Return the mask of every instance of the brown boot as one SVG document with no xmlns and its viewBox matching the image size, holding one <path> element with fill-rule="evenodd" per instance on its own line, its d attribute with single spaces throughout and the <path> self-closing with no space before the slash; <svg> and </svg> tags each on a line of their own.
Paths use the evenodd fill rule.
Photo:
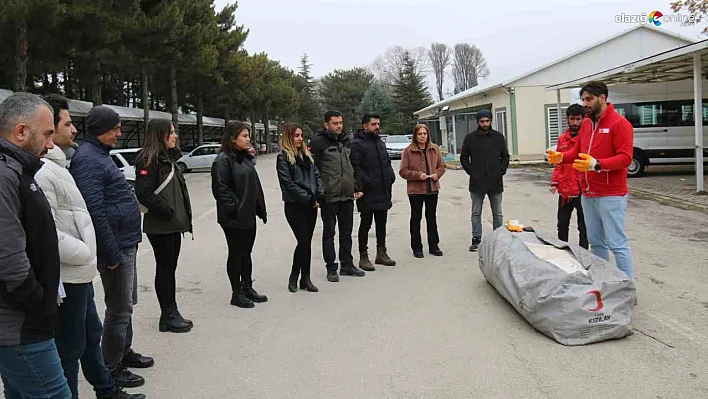
<svg viewBox="0 0 708 399">
<path fill-rule="evenodd" d="M 375 259 L 375 263 L 377 264 L 381 264 L 387 266 L 395 266 L 396 262 L 388 256 L 387 252 L 386 247 L 377 247 L 377 254 Z"/>
<path fill-rule="evenodd" d="M 365 271 L 375 271 L 375 267 L 371 262 L 368 255 L 368 251 L 360 251 L 360 253 L 359 268 Z"/>
</svg>

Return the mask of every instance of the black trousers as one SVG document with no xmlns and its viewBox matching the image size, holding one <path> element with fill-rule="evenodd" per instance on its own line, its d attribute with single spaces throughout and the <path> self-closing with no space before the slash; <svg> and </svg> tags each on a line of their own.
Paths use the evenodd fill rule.
<svg viewBox="0 0 708 399">
<path fill-rule="evenodd" d="M 251 256 L 256 236 L 256 229 L 235 229 L 223 228 L 226 237 L 228 248 L 227 271 L 230 282 L 234 293 L 240 292 L 242 285 L 248 287 L 252 287 L 252 260 Z"/>
<path fill-rule="evenodd" d="M 323 223 L 322 247 L 323 255 L 327 268 L 335 270 L 337 269 L 335 246 L 334 244 L 335 228 L 338 223 L 339 231 L 339 260 L 342 267 L 348 267 L 353 266 L 353 258 L 351 253 L 352 241 L 354 202 L 353 200 L 338 202 L 328 203 L 321 205 L 321 216 Z"/>
<path fill-rule="evenodd" d="M 181 233 L 174 233 L 170 234 L 146 234 L 152 246 L 156 262 L 155 289 L 160 307 L 163 312 L 177 309 L 176 298 L 176 270 L 181 247 Z"/>
<path fill-rule="evenodd" d="M 317 208 L 291 203 L 285 203 L 285 216 L 295 236 L 297 243 L 293 256 L 292 273 L 295 277 L 300 274 L 304 277 L 310 277 L 311 261 L 311 246 L 317 218 Z"/>
<path fill-rule="evenodd" d="M 581 199 L 581 196 L 570 198 L 567 203 L 563 203 L 563 198 L 559 195 L 558 208 L 558 222 L 557 226 L 558 230 L 558 238 L 563 241 L 568 242 L 569 238 L 569 232 L 570 220 L 574 209 L 577 210 L 577 222 L 579 233 L 579 245 L 588 250 L 589 246 Z"/>
<path fill-rule="evenodd" d="M 375 220 L 375 226 L 377 247 L 386 247 L 386 236 L 387 210 L 382 211 L 370 212 L 361 212 L 361 222 L 359 227 L 358 236 L 359 250 L 360 252 L 367 251 L 368 247 L 368 234 L 372 226 L 372 224 Z"/>
<path fill-rule="evenodd" d="M 410 226 L 411 246 L 412 250 L 422 250 L 423 247 L 421 233 L 421 222 L 423 214 L 423 207 L 425 207 L 425 214 L 427 233 L 428 245 L 429 249 L 433 249 L 438 248 L 439 240 L 436 217 L 436 212 L 438 200 L 438 194 L 430 195 L 409 195 L 409 200 L 411 208 Z"/>
</svg>

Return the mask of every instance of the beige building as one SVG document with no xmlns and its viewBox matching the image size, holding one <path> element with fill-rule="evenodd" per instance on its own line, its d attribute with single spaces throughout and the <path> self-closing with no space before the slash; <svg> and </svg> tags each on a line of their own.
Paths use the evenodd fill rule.
<svg viewBox="0 0 708 399">
<path fill-rule="evenodd" d="M 646 25 L 638 25 L 626 31 L 580 50 L 551 63 L 510 79 L 480 85 L 420 110 L 415 113 L 419 120 L 429 125 L 434 135 L 438 137 L 441 144 L 447 142 L 450 150 L 454 141 L 455 153 L 459 153 L 465 135 L 476 129 L 475 112 L 484 109 L 490 110 L 494 116 L 493 127 L 506 136 L 510 154 L 514 160 L 540 160 L 547 148 L 555 143 L 559 134 L 557 104 L 561 103 L 561 134 L 566 128 L 564 113 L 566 107 L 572 102 L 577 102 L 577 90 L 546 91 L 548 86 L 572 80 L 670 50 L 694 42 L 690 38 Z"/>
</svg>

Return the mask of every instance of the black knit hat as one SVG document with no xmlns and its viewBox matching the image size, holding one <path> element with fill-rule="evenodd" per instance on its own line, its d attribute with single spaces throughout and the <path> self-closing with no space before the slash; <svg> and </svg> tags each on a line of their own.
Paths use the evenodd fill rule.
<svg viewBox="0 0 708 399">
<path fill-rule="evenodd" d="M 89 111 L 86 122 L 87 133 L 92 136 L 97 137 L 106 133 L 112 129 L 121 122 L 119 114 L 110 108 L 103 106 L 95 106 Z"/>
<path fill-rule="evenodd" d="M 475 115 L 476 120 L 478 123 L 480 119 L 485 117 L 490 119 L 491 122 L 492 118 L 492 115 L 490 111 L 488 110 L 479 110 Z"/>
</svg>

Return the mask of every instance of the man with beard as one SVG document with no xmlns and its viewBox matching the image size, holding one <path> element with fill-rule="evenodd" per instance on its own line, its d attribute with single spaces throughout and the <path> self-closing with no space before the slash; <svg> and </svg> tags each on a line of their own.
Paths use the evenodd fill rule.
<svg viewBox="0 0 708 399">
<path fill-rule="evenodd" d="M 574 209 L 577 210 L 577 220 L 580 244 L 583 248 L 588 249 L 588 240 L 581 201 L 580 174 L 569 164 L 560 164 L 555 167 L 551 182 L 551 193 L 559 193 L 557 219 L 558 238 L 563 241 L 568 242 L 570 220 Z M 584 108 L 578 104 L 574 104 L 567 107 L 566 114 L 567 122 L 569 127 L 558 139 L 556 151 L 561 152 L 567 151 L 575 147 L 585 112 Z"/>
<path fill-rule="evenodd" d="M 60 259 L 56 229 L 49 203 L 33 177 L 41 166 L 40 157 L 53 147 L 54 124 L 52 107 L 35 95 L 27 93 L 15 93 L 0 104 L 0 373 L 6 398 L 31 398 L 70 399 L 71 395 L 54 341 L 54 331 L 57 324 L 60 276 Z"/>
<path fill-rule="evenodd" d="M 628 196 L 627 173 L 633 157 L 633 128 L 630 122 L 616 112 L 613 105 L 607 101 L 608 89 L 604 83 L 597 81 L 586 83 L 580 92 L 588 117 L 582 123 L 575 146 L 567 151 L 563 152 L 548 150 L 548 163 L 553 164 L 572 164 L 574 169 L 582 173 L 580 180 L 582 192 L 582 204 L 590 247 L 594 254 L 606 260 L 610 260 L 610 250 L 615 256 L 617 267 L 633 280 L 632 256 L 625 230 L 625 219 Z"/>
<path fill-rule="evenodd" d="M 493 216 L 493 226 L 495 230 L 503 225 L 502 204 L 503 182 L 503 176 L 506 172 L 509 164 L 509 155 L 505 137 L 499 132 L 491 128 L 492 116 L 489 110 L 481 110 L 475 114 L 479 129 L 467 134 L 463 142 L 460 160 L 465 171 L 469 176 L 469 189 L 472 201 L 472 240 L 469 251 L 477 251 L 482 239 L 482 225 L 481 216 L 485 195 L 489 198 Z"/>
<path fill-rule="evenodd" d="M 56 329 L 55 340 L 61 361 L 73 398 L 78 398 L 79 372 L 81 368 L 86 379 L 92 386 L 98 399 L 145 399 L 143 394 L 130 395 L 116 386 L 104 362 L 101 345 L 102 323 L 95 307 L 93 280 L 97 273 L 95 231 L 87 206 L 72 176 L 66 167 L 67 161 L 64 151 L 75 146 L 74 139 L 77 133 L 69 113 L 69 100 L 53 93 L 45 98 L 54 110 L 54 121 L 55 133 L 53 137 L 54 146 L 44 157 L 43 166 L 34 177 L 45 194 L 54 216 L 59 243 L 60 270 L 66 296 L 59 308 L 59 321 Z"/>
<path fill-rule="evenodd" d="M 387 212 L 392 206 L 392 186 L 395 180 L 395 176 L 387 150 L 379 135 L 380 131 L 380 118 L 378 114 L 371 113 L 363 115 L 362 122 L 362 128 L 357 133 L 352 143 L 351 160 L 355 175 L 357 206 L 361 216 L 361 221 L 358 236 L 360 258 L 359 267 L 366 271 L 374 271 L 375 267 L 370 261 L 368 255 L 368 234 L 374 220 L 376 224 L 376 234 L 377 248 L 375 263 L 387 266 L 395 266 L 396 262 L 387 255 L 386 242 L 386 234 Z"/>
<path fill-rule="evenodd" d="M 321 217 L 323 221 L 322 249 L 327 271 L 327 279 L 331 282 L 339 282 L 339 275 L 363 277 L 365 273 L 354 266 L 351 252 L 352 240 L 354 201 L 354 173 L 350 158 L 350 143 L 348 135 L 343 132 L 343 118 L 341 113 L 337 111 L 328 111 L 324 117 L 324 130 L 309 142 L 309 147 L 322 180 L 325 193 L 325 199 L 321 206 Z M 336 263 L 337 255 L 334 244 L 335 228 L 339 226 L 339 260 L 342 268 Z"/>
</svg>

